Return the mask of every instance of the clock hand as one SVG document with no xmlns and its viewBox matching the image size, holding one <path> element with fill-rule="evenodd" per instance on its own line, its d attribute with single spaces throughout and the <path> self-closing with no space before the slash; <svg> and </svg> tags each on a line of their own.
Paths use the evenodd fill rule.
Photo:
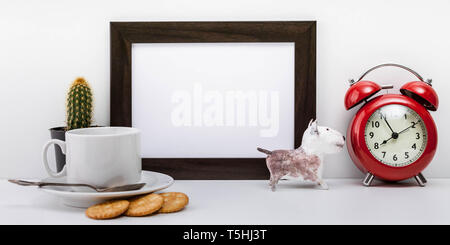
<svg viewBox="0 0 450 245">
<path fill-rule="evenodd" d="M 403 130 L 398 133 L 399 134 L 403 133 L 404 132 L 410 128 L 413 127 L 421 121 L 419 119 L 417 122 L 413 122 L 413 124 Z"/>
<path fill-rule="evenodd" d="M 380 145 L 386 144 L 389 140 L 393 139 L 392 135 L 389 139 L 383 141 Z"/>
<path fill-rule="evenodd" d="M 390 138 L 388 139 L 383 141 L 380 145 L 386 144 L 389 140 L 393 139 L 397 139 L 399 137 L 399 133 L 393 132 Z"/>
<path fill-rule="evenodd" d="M 392 128 L 388 122 L 385 115 L 381 114 L 381 111 L 380 113 L 381 115 L 384 120 L 391 131 L 393 134 L 394 132 Z"/>
</svg>

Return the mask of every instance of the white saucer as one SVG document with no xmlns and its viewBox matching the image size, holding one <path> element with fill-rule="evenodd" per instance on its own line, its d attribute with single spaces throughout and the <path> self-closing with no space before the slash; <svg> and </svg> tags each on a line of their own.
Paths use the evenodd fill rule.
<svg viewBox="0 0 450 245">
<path fill-rule="evenodd" d="M 146 183 L 146 185 L 139 190 L 116 192 L 106 192 L 100 193 L 88 188 L 81 188 L 77 187 L 76 192 L 72 187 L 52 186 L 46 186 L 38 188 L 45 192 L 56 196 L 60 198 L 63 204 L 68 206 L 84 208 L 102 202 L 112 199 L 125 198 L 137 195 L 149 193 L 161 190 L 166 188 L 173 184 L 173 178 L 167 175 L 160 173 L 149 171 L 144 171 L 143 169 L 140 183 Z M 49 177 L 42 181 L 64 183 L 66 182 L 66 177 L 56 178 Z"/>
</svg>

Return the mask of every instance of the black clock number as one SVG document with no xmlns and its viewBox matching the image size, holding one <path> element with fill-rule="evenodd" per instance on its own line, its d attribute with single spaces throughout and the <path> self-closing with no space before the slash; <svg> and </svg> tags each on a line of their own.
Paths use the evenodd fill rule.
<svg viewBox="0 0 450 245">
<path fill-rule="evenodd" d="M 375 149 L 379 149 L 379 144 L 378 143 L 374 143 L 374 147 Z"/>
<path fill-rule="evenodd" d="M 373 138 L 374 137 L 374 133 L 372 132 L 369 133 L 370 138 Z"/>
<path fill-rule="evenodd" d="M 382 150 L 383 158 L 385 158 L 386 153 L 387 152 L 383 151 Z"/>
<path fill-rule="evenodd" d="M 415 128 L 416 122 L 411 122 L 412 125 L 411 128 Z"/>
<path fill-rule="evenodd" d="M 393 160 L 396 161 L 399 159 L 397 157 L 395 153 L 393 156 Z"/>
<path fill-rule="evenodd" d="M 409 157 L 409 152 L 405 152 L 404 155 L 405 153 L 405 159 L 408 159 Z"/>
<path fill-rule="evenodd" d="M 379 128 L 380 124 L 379 121 L 374 121 L 376 122 L 372 121 L 371 125 L 372 123 L 372 128 L 377 127 L 375 128 Z"/>
<path fill-rule="evenodd" d="M 420 139 L 420 133 L 416 133 L 416 139 Z"/>
<path fill-rule="evenodd" d="M 412 149 L 416 150 L 416 144 L 415 142 L 412 146 Z"/>
</svg>

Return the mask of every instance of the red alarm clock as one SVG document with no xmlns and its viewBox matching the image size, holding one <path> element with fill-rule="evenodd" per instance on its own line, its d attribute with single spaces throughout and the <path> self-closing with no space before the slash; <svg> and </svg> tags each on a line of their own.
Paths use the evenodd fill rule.
<svg viewBox="0 0 450 245">
<path fill-rule="evenodd" d="M 437 129 L 429 111 L 436 111 L 438 107 L 438 97 L 431 85 L 431 79 L 426 81 L 416 72 L 409 68 L 398 64 L 383 64 L 374 67 L 365 72 L 356 82 L 350 80 L 351 84 L 345 96 L 345 106 L 348 110 L 363 102 L 364 103 L 352 120 L 347 132 L 347 147 L 351 158 L 357 167 L 366 174 L 362 184 L 369 186 L 375 177 L 389 181 L 397 181 L 414 177 L 420 186 L 424 186 L 427 180 L 421 173 L 433 159 L 437 146 Z M 374 82 L 362 79 L 371 71 L 386 66 L 398 67 L 408 71 L 415 75 L 419 81 L 406 82 L 400 89 L 401 94 L 384 94 L 368 100 L 382 89 L 394 88 L 390 85 L 381 86 Z"/>
</svg>

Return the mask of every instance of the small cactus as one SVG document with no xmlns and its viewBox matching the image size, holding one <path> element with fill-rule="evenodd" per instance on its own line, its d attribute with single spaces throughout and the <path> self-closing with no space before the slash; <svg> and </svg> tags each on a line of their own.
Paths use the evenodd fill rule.
<svg viewBox="0 0 450 245">
<path fill-rule="evenodd" d="M 67 98 L 66 113 L 66 117 L 67 125 L 66 130 L 69 130 L 79 128 L 85 128 L 91 126 L 92 118 L 93 102 L 93 98 L 90 86 L 85 79 L 80 77 L 75 80 L 70 87 Z"/>
</svg>

